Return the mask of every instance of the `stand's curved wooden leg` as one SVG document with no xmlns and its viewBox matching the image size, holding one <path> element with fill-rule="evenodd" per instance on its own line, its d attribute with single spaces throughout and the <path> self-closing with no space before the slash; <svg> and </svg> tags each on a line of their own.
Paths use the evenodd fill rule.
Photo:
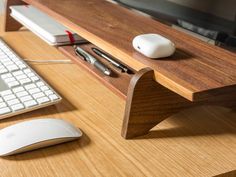
<svg viewBox="0 0 236 177">
<path fill-rule="evenodd" d="M 234 87 L 230 87 L 224 92 L 220 92 L 213 96 L 208 90 L 209 98 L 195 102 L 192 102 L 184 98 L 159 84 L 153 79 L 154 75 L 154 71 L 150 68 L 146 68 L 141 70 L 133 77 L 129 86 L 126 103 L 126 107 L 123 125 L 122 130 L 122 136 L 127 139 L 133 138 L 139 136 L 147 134 L 149 131 L 151 129 L 159 123 L 170 116 L 186 108 L 203 105 L 214 105 L 227 107 L 236 110 L 236 92 Z"/>
<path fill-rule="evenodd" d="M 194 103 L 188 100 L 169 90 L 163 86 L 159 84 L 153 79 L 154 75 L 154 71 L 148 68 L 140 70 L 132 79 L 128 91 L 124 120 L 122 130 L 122 136 L 127 139 L 143 135 L 148 133 L 150 129 L 151 129 L 159 123 L 173 114 L 178 112 L 185 108 L 190 107 L 195 105 Z"/>
<path fill-rule="evenodd" d="M 13 18 L 10 15 L 11 11 L 10 11 L 9 7 L 13 5 L 26 5 L 26 3 L 21 0 L 6 0 L 5 5 L 5 22 L 4 29 L 6 32 L 9 31 L 16 31 L 18 30 L 23 26 Z"/>
</svg>

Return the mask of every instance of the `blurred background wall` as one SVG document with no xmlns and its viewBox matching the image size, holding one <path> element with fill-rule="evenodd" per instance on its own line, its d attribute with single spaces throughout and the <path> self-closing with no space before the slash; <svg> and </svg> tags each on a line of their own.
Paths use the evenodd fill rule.
<svg viewBox="0 0 236 177">
<path fill-rule="evenodd" d="M 204 12 L 210 13 L 216 16 L 230 20 L 234 21 L 234 20 L 236 17 L 236 0 L 167 0 L 184 6 L 185 6 L 194 8 Z M 159 1 L 157 0 L 152 0 L 155 1 Z"/>
</svg>

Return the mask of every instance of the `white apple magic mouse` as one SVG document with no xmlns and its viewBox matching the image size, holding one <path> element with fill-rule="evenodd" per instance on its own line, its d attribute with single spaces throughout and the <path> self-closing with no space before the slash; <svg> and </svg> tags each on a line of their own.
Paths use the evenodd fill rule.
<svg viewBox="0 0 236 177">
<path fill-rule="evenodd" d="M 27 121 L 10 126 L 0 130 L 0 156 L 4 156 L 16 154 L 41 148 L 65 142 L 71 141 L 77 139 L 82 136 L 82 132 L 77 128 L 65 121 L 60 119 L 37 119 L 35 120 Z"/>
<path fill-rule="evenodd" d="M 156 34 L 141 34 L 143 35 L 136 36 L 133 40 L 133 45 L 134 49 L 141 53 L 147 57 L 154 59 L 168 57 L 172 55 L 175 51 L 175 45 L 173 42 L 166 38 L 160 35 Z"/>
</svg>

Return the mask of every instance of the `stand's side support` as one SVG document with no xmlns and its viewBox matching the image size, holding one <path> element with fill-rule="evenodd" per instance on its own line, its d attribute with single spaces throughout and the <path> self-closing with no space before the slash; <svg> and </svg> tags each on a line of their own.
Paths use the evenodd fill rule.
<svg viewBox="0 0 236 177">
<path fill-rule="evenodd" d="M 10 11 L 9 7 L 13 5 L 26 5 L 26 3 L 25 3 L 21 0 L 6 0 L 5 5 L 5 19 L 4 24 L 5 22 L 4 29 L 6 32 L 9 31 L 15 31 L 19 30 L 22 26 L 22 25 L 10 16 L 11 11 Z"/>
<path fill-rule="evenodd" d="M 208 91 L 209 98 L 207 99 L 195 102 L 192 102 L 169 90 L 163 86 L 154 81 L 154 71 L 148 67 L 137 72 L 131 80 L 128 90 L 124 120 L 122 130 L 122 136 L 127 139 L 128 139 L 147 134 L 152 128 L 165 119 L 172 115 L 181 111 L 181 110 L 195 106 L 206 105 L 210 105 L 221 106 L 230 108 L 234 110 L 236 109 L 236 85 L 231 86 L 227 88 L 223 88 L 219 90 L 217 94 L 216 93 L 212 94 L 211 91 Z"/>
<path fill-rule="evenodd" d="M 123 125 L 122 130 L 122 136 L 127 139 L 147 134 L 149 131 L 151 129 L 159 123 L 170 116 L 184 109 L 195 105 L 194 103 L 188 100 L 169 90 L 163 86 L 154 81 L 154 71 L 148 68 L 146 68 L 139 71 L 132 79 L 129 87 L 128 92 L 126 103 L 126 107 Z"/>
</svg>

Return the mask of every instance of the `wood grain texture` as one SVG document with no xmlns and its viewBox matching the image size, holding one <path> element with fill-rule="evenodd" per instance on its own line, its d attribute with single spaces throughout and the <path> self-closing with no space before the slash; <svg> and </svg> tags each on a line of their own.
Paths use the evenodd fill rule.
<svg viewBox="0 0 236 177">
<path fill-rule="evenodd" d="M 14 31 L 18 30 L 23 26 L 14 19 L 10 16 L 10 9 L 8 7 L 14 5 L 25 5 L 26 3 L 20 0 L 5 0 L 5 7 L 7 8 L 3 9 L 5 10 L 5 18 L 4 22 L 5 21 L 3 26 L 5 31 Z"/>
<path fill-rule="evenodd" d="M 236 170 L 232 171 L 222 174 L 221 174 L 213 177 L 235 177 L 236 175 Z"/>
<path fill-rule="evenodd" d="M 236 54 L 231 53 L 219 48 L 205 43 L 188 35 L 170 28 L 158 22 L 119 6 L 102 0 L 68 0 L 64 1 L 48 0 L 24 0 L 24 1 L 37 7 L 55 18 L 91 42 L 114 56 L 136 70 L 148 67 L 152 68 L 155 72 L 155 80 L 164 86 L 186 98 L 193 101 L 208 99 L 208 91 L 217 92 L 221 89 L 222 90 L 228 86 L 235 86 L 236 82 Z M 160 60 L 151 60 L 134 51 L 132 44 L 132 40 L 135 36 L 144 33 L 158 33 L 172 40 L 177 45 L 177 51 L 172 57 Z"/>
<path fill-rule="evenodd" d="M 64 98 L 60 104 L 22 115 L 16 116 L 10 119 L 0 121 L 0 128 L 31 119 L 50 117 L 63 119 L 68 121 L 80 128 L 84 132 L 84 136 L 78 141 L 52 147 L 6 158 L 0 158 L 0 177 L 85 177 L 95 176 L 108 177 L 128 177 L 132 176 L 139 177 L 146 177 L 172 176 L 181 177 L 185 176 L 190 177 L 199 177 L 214 176 L 231 172 L 236 170 L 236 114 L 230 110 L 220 107 L 200 107 L 184 111 L 176 115 L 170 117 L 162 122 L 147 135 L 138 139 L 126 141 L 120 136 L 120 128 L 122 123 L 125 105 L 125 101 L 114 94 L 81 67 L 74 64 L 39 64 L 31 63 L 31 66 L 61 94 Z M 35 60 L 68 59 L 53 47 L 49 46 L 33 34 L 25 30 L 18 32 L 5 33 L 0 31 L 0 35 L 21 57 Z M 4 23 L 0 22 L 0 26 Z"/>
<path fill-rule="evenodd" d="M 230 89 L 227 90 L 228 94 L 228 97 L 224 96 L 219 97 L 220 94 L 214 95 L 209 96 L 209 100 L 205 101 L 192 102 L 186 99 L 155 82 L 154 77 L 154 71 L 148 67 L 137 72 L 132 78 L 128 89 L 128 93 L 126 102 L 126 106 L 123 124 L 122 131 L 122 136 L 127 139 L 129 139 L 147 134 L 150 130 L 162 121 L 171 116 L 187 108 L 205 105 L 214 105 L 227 107 L 232 109 L 236 109 L 236 93 L 234 89 L 230 91 Z"/>
<path fill-rule="evenodd" d="M 173 92 L 167 89 L 154 81 L 154 72 L 151 68 L 146 68 L 139 71 L 132 79 L 129 88 L 126 102 L 126 106 L 123 125 L 122 130 L 122 136 L 127 139 L 133 138 L 139 136 L 147 134 L 150 130 L 158 124 L 165 119 L 178 112 L 184 109 L 195 105 L 195 104 Z"/>
<path fill-rule="evenodd" d="M 79 57 L 75 55 L 74 48 L 71 46 L 67 46 L 59 47 L 59 50 L 74 61 L 76 63 L 82 66 L 109 88 L 115 93 L 119 95 L 121 98 L 126 99 L 127 95 L 127 92 L 131 77 L 133 76 L 133 74 L 123 73 L 122 73 L 113 66 L 108 62 L 101 57 L 95 55 L 91 48 L 94 47 L 97 47 L 92 44 L 84 44 L 79 46 L 82 48 L 98 59 L 100 61 L 110 68 L 112 71 L 112 75 L 110 76 L 106 76 L 93 66 Z M 135 72 L 134 70 L 131 72 Z"/>
<path fill-rule="evenodd" d="M 200 54 L 190 60 L 181 62 L 179 70 L 177 60 L 185 60 L 189 58 L 182 58 L 184 52 L 178 50 L 172 58 L 170 62 L 167 62 L 167 58 L 164 62 L 155 63 L 151 62 L 152 69 L 158 66 L 158 79 L 163 73 L 167 74 L 172 73 L 173 77 L 168 79 L 166 78 L 162 81 L 167 83 L 176 76 L 185 80 L 186 84 L 181 86 L 181 82 L 174 83 L 181 87 L 181 90 L 176 89 L 171 91 L 173 87 L 165 87 L 156 83 L 153 79 L 157 79 L 152 71 L 142 70 L 134 76 L 127 92 L 128 85 L 131 77 L 116 73 L 116 77 L 105 77 L 94 68 L 87 63 L 80 60 L 75 55 L 72 47 L 59 47 L 61 51 L 88 70 L 107 86 L 112 90 L 123 98 L 127 98 L 126 108 L 125 113 L 122 132 L 122 136 L 126 138 L 131 138 L 148 133 L 150 129 L 171 115 L 180 111 L 185 108 L 191 107 L 195 105 L 199 105 L 206 104 L 206 102 L 217 105 L 219 104 L 225 106 L 226 104 L 235 107 L 236 103 L 234 76 L 232 72 L 236 65 L 230 63 L 226 60 L 220 59 L 217 64 L 209 62 L 209 52 L 204 52 L 208 57 L 201 57 L 201 51 L 193 45 L 191 45 L 194 51 Z M 128 39 L 121 42 L 122 46 L 116 45 L 123 36 L 128 37 L 132 36 L 136 30 L 144 29 L 140 25 L 142 21 L 143 17 L 131 13 L 126 9 L 103 1 L 97 0 L 90 1 L 85 3 L 81 1 L 68 1 L 64 4 L 56 5 L 51 1 L 46 0 L 30 1 L 24 1 L 34 5 L 55 17 L 65 14 L 59 19 L 64 25 L 64 19 L 75 24 L 77 21 L 77 29 L 87 28 L 85 32 L 89 32 L 96 37 L 102 37 L 106 42 L 112 39 L 112 47 L 128 47 L 131 43 L 127 43 Z M 98 7 L 105 10 L 113 9 L 112 14 L 107 14 L 101 18 L 91 18 L 91 15 L 99 15 Z M 187 84 L 196 90 L 192 93 L 192 97 L 187 98 L 195 102 L 193 103 L 185 99 L 183 93 L 188 93 Z M 107 25 L 111 25 L 115 21 L 118 23 L 120 31 L 116 29 L 106 28 L 104 34 L 103 27 Z M 126 20 L 131 22 L 132 18 L 136 20 L 134 24 L 129 23 L 131 32 L 127 30 L 128 23 L 123 23 L 123 11 L 126 16 Z M 79 13 L 71 13 L 64 8 L 74 9 L 75 5 L 80 5 Z M 147 64 L 150 59 L 141 57 L 140 61 Z M 81 36 L 90 41 L 90 36 L 83 36 L 83 33 L 78 32 Z M 113 37 L 114 32 L 123 35 L 118 38 Z M 149 25 L 155 28 L 155 21 L 151 20 Z M 84 48 L 91 51 L 91 46 L 84 45 Z M 162 26 L 168 30 L 168 26 Z M 224 69 L 221 70 L 222 67 L 229 66 Z M 198 79 L 193 82 L 192 78 Z M 71 14 L 77 16 L 72 18 Z M 97 7 L 94 10 L 91 6 Z M 228 77 L 233 75 L 233 79 Z M 95 25 L 99 28 L 94 29 Z M 202 62 L 198 61 L 202 58 Z M 106 36 L 110 33 L 109 37 Z M 198 89 L 202 86 L 201 90 Z M 79 2 L 81 4 L 75 4 Z M 217 84 L 223 84 L 217 86 Z M 167 85 L 162 83 L 165 86 Z"/>
</svg>

